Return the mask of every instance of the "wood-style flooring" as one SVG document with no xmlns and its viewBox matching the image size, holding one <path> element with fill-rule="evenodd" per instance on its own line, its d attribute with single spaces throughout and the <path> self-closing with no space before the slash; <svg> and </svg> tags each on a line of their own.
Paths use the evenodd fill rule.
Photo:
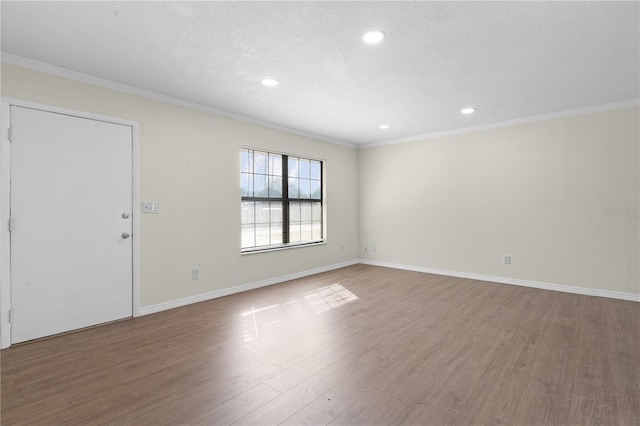
<svg viewBox="0 0 640 426">
<path fill-rule="evenodd" d="M 207 425 L 229 424 L 290 425 L 441 425 L 492 424 L 515 425 L 640 425 L 640 303 L 548 291 L 362 265 L 357 265 L 302 279 L 14 347 L 2 351 L 1 416 L 2 425 L 73 425 L 112 424 L 149 425 L 180 424 Z"/>
</svg>

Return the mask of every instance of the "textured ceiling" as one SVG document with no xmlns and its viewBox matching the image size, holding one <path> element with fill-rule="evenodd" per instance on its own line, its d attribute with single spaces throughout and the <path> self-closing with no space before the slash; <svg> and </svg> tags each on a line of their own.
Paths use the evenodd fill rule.
<svg viewBox="0 0 640 426">
<path fill-rule="evenodd" d="M 640 81 L 639 2 L 93 2 L 1 2 L 2 51 L 26 58 L 315 135 L 353 144 L 366 144 L 428 134 L 623 101 L 638 99 Z M 386 39 L 377 46 L 364 45 L 360 36 L 372 28 L 386 32 Z M 262 86 L 259 82 L 268 76 L 281 82 L 275 89 Z M 459 113 L 464 106 L 476 106 L 476 113 L 468 116 Z M 390 124 L 389 130 L 379 130 L 380 124 Z"/>
</svg>

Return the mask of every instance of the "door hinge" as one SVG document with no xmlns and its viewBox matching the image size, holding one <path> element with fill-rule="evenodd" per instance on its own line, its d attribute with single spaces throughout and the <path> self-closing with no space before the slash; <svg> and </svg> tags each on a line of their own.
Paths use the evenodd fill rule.
<svg viewBox="0 0 640 426">
<path fill-rule="evenodd" d="M 13 131 L 12 127 L 9 127 L 8 130 L 8 137 L 9 141 L 12 141 L 13 139 Z"/>
<path fill-rule="evenodd" d="M 8 319 L 11 324 L 13 321 L 13 310 L 9 310 L 8 315 Z"/>
<path fill-rule="evenodd" d="M 13 218 L 9 218 L 8 223 L 9 232 L 13 232 L 15 228 L 15 222 Z"/>
</svg>

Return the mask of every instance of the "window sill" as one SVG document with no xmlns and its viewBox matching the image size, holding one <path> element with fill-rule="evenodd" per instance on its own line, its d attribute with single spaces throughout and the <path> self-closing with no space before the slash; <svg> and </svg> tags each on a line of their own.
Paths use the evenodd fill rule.
<svg viewBox="0 0 640 426">
<path fill-rule="evenodd" d="M 258 248 L 248 249 L 241 251 L 241 255 L 249 255 L 261 253 L 293 249 L 323 245 L 326 245 L 326 240 L 322 240 L 320 241 L 310 242 L 308 243 L 294 244 L 278 246 L 274 246 L 262 248 Z"/>
</svg>

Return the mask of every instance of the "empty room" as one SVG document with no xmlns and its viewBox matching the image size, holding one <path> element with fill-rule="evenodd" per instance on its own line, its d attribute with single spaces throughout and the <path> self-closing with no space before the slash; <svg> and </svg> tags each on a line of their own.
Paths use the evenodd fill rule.
<svg viewBox="0 0 640 426">
<path fill-rule="evenodd" d="M 0 422 L 4 425 L 581 425 L 640 425 L 640 2 L 480 1 L 1 1 L 0 234 Z"/>
</svg>

